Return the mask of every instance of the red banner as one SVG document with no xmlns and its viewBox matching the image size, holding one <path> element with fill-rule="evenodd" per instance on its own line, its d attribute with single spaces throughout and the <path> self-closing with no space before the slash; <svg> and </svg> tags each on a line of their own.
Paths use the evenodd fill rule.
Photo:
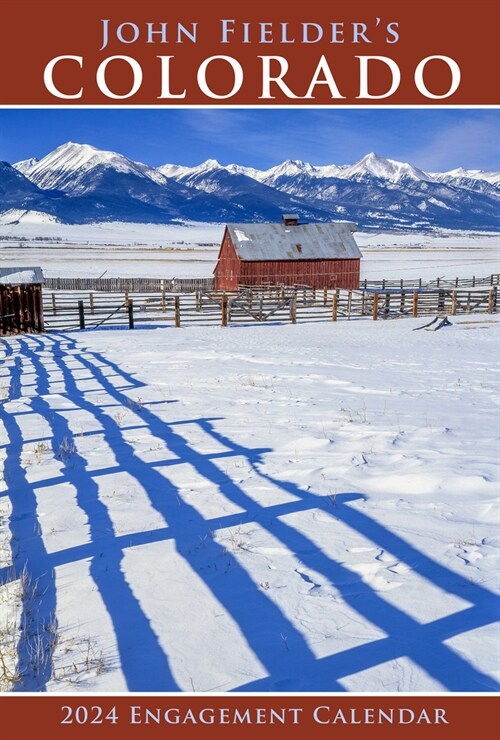
<svg viewBox="0 0 500 740">
<path fill-rule="evenodd" d="M 73 4 L 64 0 L 26 1 L 3 3 L 2 75 L 0 100 L 3 105 L 334 105 L 490 105 L 500 103 L 498 44 L 499 3 L 486 0 L 471 3 L 448 0 L 405 3 L 389 0 L 332 3 L 319 0 L 292 7 L 289 2 L 256 0 L 251 3 L 187 1 L 180 3 L 102 1 Z"/>
<path fill-rule="evenodd" d="M 496 698 L 483 696 L 465 699 L 458 696 L 404 696 L 388 697 L 310 696 L 183 696 L 131 695 L 125 696 L 73 697 L 13 697 L 2 701 L 2 724 L 22 740 L 36 736 L 43 727 L 44 736 L 72 740 L 110 738 L 125 740 L 136 738 L 189 738 L 245 740 L 256 737 L 272 738 L 278 740 L 327 740 L 332 737 L 347 739 L 411 740 L 424 737 L 428 740 L 471 738 L 484 731 L 489 738 L 498 735 L 498 702 Z"/>
</svg>

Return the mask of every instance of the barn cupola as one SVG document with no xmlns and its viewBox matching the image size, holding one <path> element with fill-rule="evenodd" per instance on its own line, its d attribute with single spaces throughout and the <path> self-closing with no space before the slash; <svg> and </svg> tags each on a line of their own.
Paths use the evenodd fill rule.
<svg viewBox="0 0 500 740">
<path fill-rule="evenodd" d="M 297 226 L 299 221 L 299 216 L 296 214 L 283 214 L 282 217 L 282 225 L 285 226 Z"/>
</svg>

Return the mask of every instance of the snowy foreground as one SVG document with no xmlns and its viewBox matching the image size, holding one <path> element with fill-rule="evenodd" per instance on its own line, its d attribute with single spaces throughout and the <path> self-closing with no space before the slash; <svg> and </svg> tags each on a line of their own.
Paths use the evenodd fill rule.
<svg viewBox="0 0 500 740">
<path fill-rule="evenodd" d="M 412 330 L 426 320 L 376 321 L 172 329 L 102 330 L 2 340 L 3 474 L 0 502 L 0 620 L 4 689 L 26 691 L 315 691 L 392 692 L 491 691 L 498 687 L 497 577 L 499 564 L 497 493 L 498 318 L 485 315 L 453 318 L 453 325 L 436 332 Z"/>
</svg>

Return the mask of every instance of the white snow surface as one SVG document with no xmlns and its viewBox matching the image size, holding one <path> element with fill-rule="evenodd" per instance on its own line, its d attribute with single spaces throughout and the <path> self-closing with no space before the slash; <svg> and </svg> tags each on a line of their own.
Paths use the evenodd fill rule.
<svg viewBox="0 0 500 740">
<path fill-rule="evenodd" d="M 10 271 L 4 275 L 1 274 L 1 262 L 0 265 L 0 284 L 4 283 L 14 285 L 30 284 L 36 282 L 37 274 L 36 270 L 27 268 L 18 270 L 14 272 Z"/>
<path fill-rule="evenodd" d="M 23 174 L 30 171 L 37 163 L 39 161 L 38 158 L 33 157 L 33 158 L 26 159 L 18 162 L 13 165 L 17 170 Z"/>
<path fill-rule="evenodd" d="M 18 209 L 13 207 L 12 209 L 8 209 L 0 213 L 0 225 L 35 225 L 37 226 L 47 224 L 60 224 L 61 222 L 57 217 L 42 211 Z"/>
<path fill-rule="evenodd" d="M 23 681 L 15 690 L 89 692 L 145 691 L 374 692 L 491 691 L 498 687 L 499 635 L 497 627 L 499 548 L 498 509 L 498 320 L 497 316 L 452 317 L 452 325 L 437 332 L 414 331 L 425 319 L 247 326 L 107 330 L 3 338 L 1 388 L 3 398 L 0 521 L 0 623 L 28 624 L 18 646 Z M 25 566 L 28 599 L 14 607 Z M 32 662 L 39 653 L 50 656 L 41 666 Z"/>
</svg>

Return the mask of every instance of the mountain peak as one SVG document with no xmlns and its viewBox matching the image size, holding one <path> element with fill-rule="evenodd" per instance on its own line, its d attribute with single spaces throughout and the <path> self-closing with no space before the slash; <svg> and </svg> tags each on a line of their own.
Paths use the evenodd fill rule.
<svg viewBox="0 0 500 740">
<path fill-rule="evenodd" d="M 55 148 L 54 152 L 55 151 L 78 150 L 82 150 L 101 151 L 96 147 L 89 144 L 69 141 Z"/>
<path fill-rule="evenodd" d="M 200 168 L 212 169 L 215 168 L 222 168 L 223 166 L 215 159 L 208 159 L 199 165 Z"/>
<path fill-rule="evenodd" d="M 130 160 L 123 155 L 116 152 L 99 149 L 89 144 L 82 144 L 69 141 L 58 147 L 41 159 L 36 161 L 30 166 L 19 168 L 30 180 L 43 189 L 61 189 L 72 193 L 81 192 L 81 185 L 85 176 L 91 172 L 106 169 L 121 173 L 134 174 L 141 177 L 145 177 L 158 183 L 164 183 L 164 176 L 155 169 L 141 163 Z"/>
<path fill-rule="evenodd" d="M 382 157 L 375 152 L 372 151 L 363 156 L 359 161 L 371 162 L 384 161 L 384 162 L 388 161 L 386 158 Z"/>
<path fill-rule="evenodd" d="M 288 159 L 281 163 L 263 172 L 259 178 L 263 182 L 270 184 L 274 182 L 281 177 L 293 177 L 302 174 L 314 175 L 315 168 L 310 164 L 301 160 L 296 160 Z"/>
<path fill-rule="evenodd" d="M 278 166 L 287 170 L 296 170 L 301 172 L 305 171 L 308 172 L 313 169 L 312 165 L 302 160 L 296 159 L 288 159 Z"/>
<path fill-rule="evenodd" d="M 407 163 L 382 157 L 374 152 L 370 152 L 353 164 L 343 168 L 339 176 L 345 178 L 357 177 L 368 175 L 393 182 L 398 182 L 405 178 L 409 178 L 415 180 L 430 181 L 434 180 L 431 176 L 419 169 Z"/>
</svg>

